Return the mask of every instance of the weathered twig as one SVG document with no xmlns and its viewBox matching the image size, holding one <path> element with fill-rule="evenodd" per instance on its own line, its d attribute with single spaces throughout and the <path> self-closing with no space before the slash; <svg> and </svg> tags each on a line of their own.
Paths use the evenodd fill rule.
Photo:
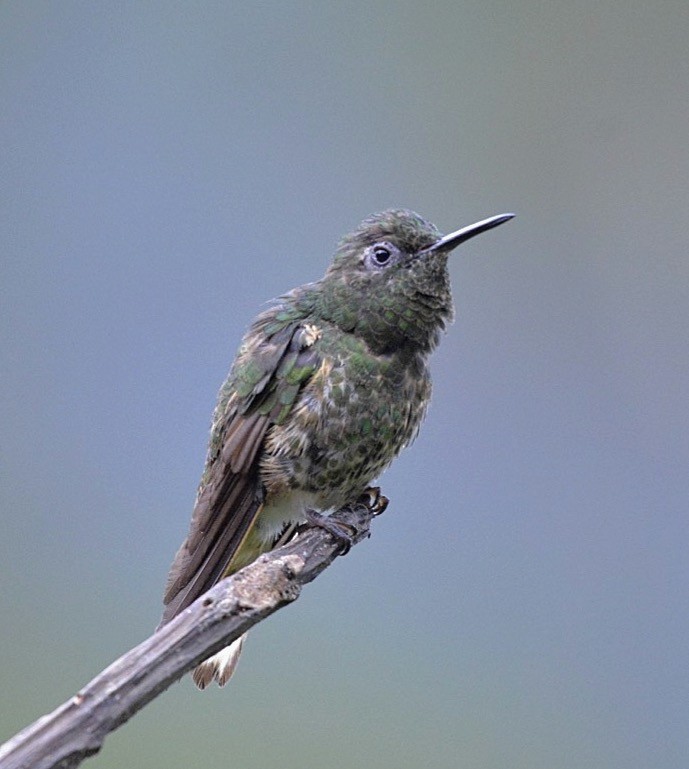
<svg viewBox="0 0 689 769">
<path fill-rule="evenodd" d="M 339 554 L 342 544 L 322 527 L 307 526 L 292 542 L 263 556 L 236 574 L 224 580 L 207 592 L 170 623 L 114 662 L 64 704 L 20 732 L 0 747 L 0 769 L 69 769 L 99 751 L 107 734 L 113 731 L 197 664 L 243 634 L 251 627 L 298 597 L 302 586 L 317 577 Z M 376 511 L 361 502 L 336 512 L 329 519 L 353 528 L 352 542 L 357 543 L 369 535 L 370 520 Z"/>
</svg>

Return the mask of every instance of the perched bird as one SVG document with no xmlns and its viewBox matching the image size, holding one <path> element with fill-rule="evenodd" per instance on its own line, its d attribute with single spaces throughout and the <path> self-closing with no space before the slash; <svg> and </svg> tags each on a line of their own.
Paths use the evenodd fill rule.
<svg viewBox="0 0 689 769">
<path fill-rule="evenodd" d="M 358 229 L 343 238 L 323 279 L 287 292 L 256 318 L 246 333 L 228 377 L 220 391 L 213 418 L 208 453 L 188 533 L 173 562 L 167 582 L 161 627 L 221 579 L 235 572 L 289 537 L 308 510 L 327 511 L 357 499 L 405 446 L 414 440 L 432 395 L 428 359 L 454 312 L 447 263 L 449 252 L 464 241 L 512 219 L 512 214 L 497 215 L 442 237 L 436 227 L 411 210 L 387 210 L 364 220 Z M 234 672 L 243 637 L 199 665 L 192 676 L 201 689 L 215 679 L 223 686 Z"/>
</svg>

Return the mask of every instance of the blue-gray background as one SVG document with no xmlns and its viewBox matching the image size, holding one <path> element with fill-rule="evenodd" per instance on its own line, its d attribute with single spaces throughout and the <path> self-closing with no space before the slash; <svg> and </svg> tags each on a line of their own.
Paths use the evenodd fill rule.
<svg viewBox="0 0 689 769">
<path fill-rule="evenodd" d="M 254 630 L 233 686 L 198 695 L 187 679 L 171 689 L 108 741 L 93 767 L 401 767 L 683 769 L 689 764 L 688 533 L 689 258 L 688 254 L 689 7 L 685 0 L 466 2 L 60 3 L 21 1 L 0 4 L 1 365 L 0 736 L 4 738 L 65 699 L 110 661 L 149 634 L 158 620 L 165 570 L 187 527 L 214 400 L 245 326 L 267 298 L 320 276 L 339 237 L 372 211 L 400 205 L 417 209 L 447 231 L 495 213 L 515 209 L 519 218 L 463 247 L 451 260 L 458 317 L 434 358 L 435 398 L 420 438 L 381 480 L 392 504 L 368 541 L 335 565 L 291 607 Z"/>
</svg>

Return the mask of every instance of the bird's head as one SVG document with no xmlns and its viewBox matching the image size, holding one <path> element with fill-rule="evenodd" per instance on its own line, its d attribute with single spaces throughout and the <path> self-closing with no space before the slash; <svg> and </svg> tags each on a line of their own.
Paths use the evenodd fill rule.
<svg viewBox="0 0 689 769">
<path fill-rule="evenodd" d="M 448 254 L 462 242 L 512 218 L 512 214 L 506 214 L 481 221 L 445 236 L 431 223 L 412 211 L 404 209 L 390 209 L 366 218 L 357 229 L 343 238 L 324 277 L 318 284 L 320 314 L 343 329 L 364 338 L 374 351 L 384 353 L 406 346 L 428 353 L 436 346 L 441 332 L 454 315 L 447 263 Z"/>
</svg>

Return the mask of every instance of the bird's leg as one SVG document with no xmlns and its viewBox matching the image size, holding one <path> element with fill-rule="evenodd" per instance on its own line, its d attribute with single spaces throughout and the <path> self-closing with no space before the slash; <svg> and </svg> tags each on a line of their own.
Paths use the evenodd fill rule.
<svg viewBox="0 0 689 769">
<path fill-rule="evenodd" d="M 340 556 L 347 554 L 354 542 L 353 538 L 356 533 L 354 528 L 340 521 L 335 520 L 312 509 L 307 508 L 303 513 L 308 524 L 322 528 L 328 532 L 341 546 Z M 356 504 L 364 505 L 375 516 L 382 514 L 388 506 L 389 501 L 387 497 L 381 494 L 380 487 L 368 487 L 357 500 Z"/>
<path fill-rule="evenodd" d="M 304 512 L 304 516 L 308 524 L 321 528 L 328 532 L 337 542 L 341 547 L 339 555 L 347 555 L 353 544 L 353 537 L 356 532 L 354 528 L 320 513 L 312 509 L 307 508 Z"/>
</svg>

